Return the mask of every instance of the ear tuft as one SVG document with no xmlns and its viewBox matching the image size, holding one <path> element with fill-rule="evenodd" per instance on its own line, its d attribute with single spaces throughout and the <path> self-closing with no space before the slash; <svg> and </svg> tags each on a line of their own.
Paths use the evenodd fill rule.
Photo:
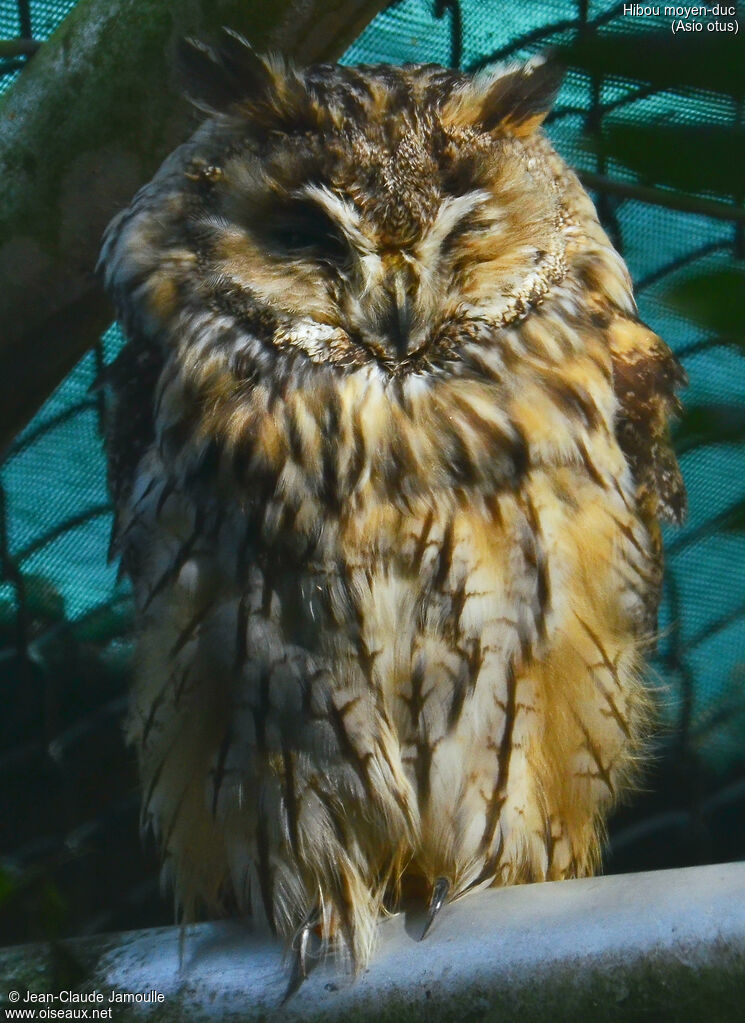
<svg viewBox="0 0 745 1023">
<path fill-rule="evenodd" d="M 482 97 L 478 119 L 486 131 L 500 131 L 520 137 L 529 135 L 539 127 L 553 106 L 564 76 L 564 69 L 551 59 L 540 57 L 516 68 L 508 69 L 493 81 Z"/>
<path fill-rule="evenodd" d="M 552 59 L 538 57 L 522 65 L 504 68 L 489 74 L 481 74 L 467 81 L 446 100 L 442 113 L 443 120 L 459 127 L 471 127 L 482 131 L 509 134 L 520 137 L 528 136 L 539 127 L 552 107 L 563 78 L 564 70 Z"/>
<path fill-rule="evenodd" d="M 292 63 L 279 56 L 259 56 L 244 38 L 232 30 L 223 28 L 218 45 L 210 46 L 198 40 L 188 39 L 182 45 L 179 56 L 182 74 L 187 84 L 187 93 L 192 103 L 209 114 L 234 114 L 260 131 L 276 131 L 287 132 L 313 126 L 320 115 L 307 90 L 303 76 Z"/>
<path fill-rule="evenodd" d="M 228 28 L 223 28 L 218 43 L 212 46 L 193 38 L 187 38 L 180 43 L 177 56 L 178 68 L 189 99 L 198 107 L 210 113 L 223 113 L 236 104 L 246 101 L 261 103 L 274 86 L 274 77 L 268 65 L 254 50 L 245 38 Z"/>
</svg>

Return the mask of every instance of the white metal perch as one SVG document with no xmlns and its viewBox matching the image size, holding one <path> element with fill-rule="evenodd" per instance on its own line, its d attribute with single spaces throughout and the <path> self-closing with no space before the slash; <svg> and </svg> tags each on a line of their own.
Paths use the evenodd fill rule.
<svg viewBox="0 0 745 1023">
<path fill-rule="evenodd" d="M 417 941 L 423 921 L 403 914 L 380 924 L 380 946 L 369 969 L 354 981 L 332 959 L 319 965 L 285 1007 L 280 1006 L 289 970 L 280 947 L 237 921 L 197 925 L 187 930 L 181 951 L 179 928 L 167 928 L 64 943 L 65 954 L 79 964 L 85 978 L 77 990 L 102 992 L 112 1020 L 248 1021 L 401 1021 L 490 1020 L 551 1023 L 562 1020 L 687 1020 L 703 1023 L 745 1019 L 745 863 L 732 864 L 532 885 L 479 893 L 444 908 L 426 941 Z M 9 990 L 64 991 L 64 979 L 54 977 L 56 953 L 41 945 L 0 951 L 1 996 L 7 1000 Z M 110 1002 L 112 990 L 125 1000 Z"/>
</svg>

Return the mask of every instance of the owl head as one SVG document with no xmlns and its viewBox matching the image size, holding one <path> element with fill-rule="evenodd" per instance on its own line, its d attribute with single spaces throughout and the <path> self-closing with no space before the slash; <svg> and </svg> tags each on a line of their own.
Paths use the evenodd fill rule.
<svg viewBox="0 0 745 1023">
<path fill-rule="evenodd" d="M 538 128 L 550 108 L 561 78 L 553 65 L 541 60 L 474 77 L 431 65 L 349 67 L 322 65 L 301 70 L 278 58 L 259 58 L 243 39 L 227 30 L 216 49 L 193 42 L 183 55 L 192 100 L 211 115 L 205 127 L 164 165 L 154 183 L 140 195 L 138 208 L 148 216 L 128 220 L 111 228 L 105 254 L 112 291 L 130 291 L 133 272 L 148 276 L 135 314 L 147 333 L 158 332 L 183 306 L 184 296 L 238 320 L 268 349 L 298 354 L 317 364 L 351 367 L 373 364 L 385 374 L 413 373 L 452 357 L 462 340 L 481 325 L 503 325 L 524 314 L 565 272 L 568 216 L 555 168 L 548 163 Z"/>
<path fill-rule="evenodd" d="M 601 446 L 597 461 L 627 472 L 613 438 L 617 434 L 649 514 L 681 517 L 683 487 L 666 430 L 681 373 L 666 346 L 637 318 L 628 271 L 598 222 L 592 201 L 540 130 L 559 84 L 559 72 L 542 59 L 473 76 L 430 65 L 297 68 L 277 57 L 258 57 L 240 37 L 226 31 L 217 47 L 192 43 L 183 57 L 191 99 L 209 115 L 190 140 L 177 149 L 107 230 L 100 262 L 129 343 L 119 358 L 110 459 L 115 496 L 130 492 L 139 460 L 153 453 L 179 479 L 217 478 L 230 493 L 239 479 L 241 500 L 252 501 L 256 492 L 276 496 L 281 511 L 266 521 L 321 521 L 318 507 L 336 510 L 364 504 L 368 488 L 398 508 L 483 501 L 505 486 L 516 488 L 533 465 L 592 465 L 592 444 Z"/>
</svg>

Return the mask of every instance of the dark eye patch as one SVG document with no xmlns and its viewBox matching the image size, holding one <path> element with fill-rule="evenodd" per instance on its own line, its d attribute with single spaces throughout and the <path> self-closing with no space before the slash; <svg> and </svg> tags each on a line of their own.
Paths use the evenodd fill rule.
<svg viewBox="0 0 745 1023">
<path fill-rule="evenodd" d="M 481 186 L 484 175 L 484 158 L 482 154 L 477 152 L 459 152 L 450 159 L 446 161 L 442 170 L 442 190 L 444 194 L 456 197 L 461 196 Z"/>
<path fill-rule="evenodd" d="M 473 237 L 487 235 L 493 231 L 496 222 L 482 211 L 474 210 L 462 217 L 452 228 L 444 238 L 440 250 L 445 253 L 451 252 L 465 236 Z"/>
<path fill-rule="evenodd" d="M 345 263 L 349 255 L 349 247 L 337 224 L 318 204 L 310 202 L 291 201 L 281 205 L 277 205 L 267 212 L 260 227 L 260 231 L 270 249 L 277 255 L 312 259 L 335 264 Z"/>
</svg>

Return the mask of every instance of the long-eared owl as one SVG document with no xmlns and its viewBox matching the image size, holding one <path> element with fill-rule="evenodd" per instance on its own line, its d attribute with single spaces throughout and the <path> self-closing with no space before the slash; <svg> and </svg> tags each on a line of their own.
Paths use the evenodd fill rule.
<svg viewBox="0 0 745 1023">
<path fill-rule="evenodd" d="M 141 763 L 144 820 L 155 832 L 182 912 L 253 913 L 302 948 L 311 928 L 363 966 L 371 955 L 378 917 L 411 892 L 438 906 L 480 887 L 586 875 L 597 865 L 605 815 L 643 756 L 650 704 L 640 677 L 643 651 L 654 636 L 661 572 L 660 520 L 684 515 L 684 491 L 667 432 L 682 373 L 665 344 L 637 318 L 627 270 L 599 225 L 591 200 L 540 131 L 559 81 L 551 64 L 539 60 L 473 77 L 436 66 L 295 67 L 277 58 L 261 58 L 228 31 L 216 48 L 193 44 L 188 61 L 192 93 L 210 117 L 113 221 L 105 237 L 101 266 L 129 342 L 112 369 L 109 450 L 117 549 L 133 586 L 140 640 L 127 731 Z"/>
</svg>

